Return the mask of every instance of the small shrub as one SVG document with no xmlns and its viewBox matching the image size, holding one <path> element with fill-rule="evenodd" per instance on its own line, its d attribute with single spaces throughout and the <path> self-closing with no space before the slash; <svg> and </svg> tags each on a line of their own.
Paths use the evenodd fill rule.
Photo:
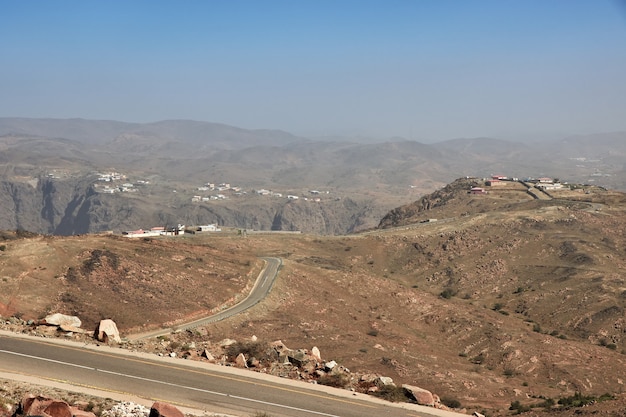
<svg viewBox="0 0 626 417">
<path fill-rule="evenodd" d="M 473 363 L 478 365 L 483 364 L 483 363 L 485 360 L 485 355 L 482 353 L 478 354 L 480 355 L 475 356 L 472 360 Z"/>
<path fill-rule="evenodd" d="M 366 333 L 370 336 L 372 336 L 376 337 L 378 335 L 379 331 L 375 329 L 371 329 Z"/>
<path fill-rule="evenodd" d="M 558 404 L 559 404 L 566 408 L 575 407 L 581 407 L 597 402 L 605 401 L 614 399 L 614 396 L 608 393 L 603 394 L 599 398 L 591 395 L 584 395 L 577 391 L 573 396 L 566 397 L 559 399 Z"/>
<path fill-rule="evenodd" d="M 516 371 L 512 368 L 505 368 L 503 372 L 504 375 L 508 377 L 512 377 L 512 376 L 516 375 Z"/>
<path fill-rule="evenodd" d="M 393 385 L 385 385 L 378 390 L 374 394 L 375 396 L 386 400 L 392 402 L 407 402 L 408 398 L 406 394 L 406 390 L 404 388 Z"/>
<path fill-rule="evenodd" d="M 541 333 L 542 329 L 541 331 L 541 326 L 539 324 L 535 323 L 533 326 L 533 331 L 539 333 Z"/>
<path fill-rule="evenodd" d="M 542 402 L 537 405 L 537 406 L 548 409 L 552 408 L 555 404 L 555 400 L 551 398 L 547 398 Z"/>
<path fill-rule="evenodd" d="M 320 377 L 317 381 L 319 384 L 333 387 L 338 388 L 345 388 L 348 384 L 348 379 L 347 375 L 340 373 L 333 373 L 329 374 L 326 374 Z"/>
<path fill-rule="evenodd" d="M 0 251 L 5 251 L 6 249 L 6 245 L 0 245 Z"/>
<path fill-rule="evenodd" d="M 531 411 L 531 407 L 527 405 L 523 405 L 517 400 L 512 402 L 509 408 L 509 410 L 515 411 L 517 415 L 518 414 L 525 412 Z"/>
<path fill-rule="evenodd" d="M 234 359 L 240 354 L 245 354 L 243 355 L 249 358 L 253 357 L 261 361 L 273 360 L 273 358 L 268 354 L 269 350 L 269 345 L 258 341 L 250 341 L 248 342 L 238 342 L 231 345 L 227 347 L 226 352 L 229 358 Z"/>
<path fill-rule="evenodd" d="M 493 307 L 492 306 L 492 310 L 497 311 L 499 311 L 505 306 L 501 303 L 495 303 Z"/>
<path fill-rule="evenodd" d="M 439 294 L 441 298 L 448 299 L 449 299 L 456 295 L 456 291 L 450 288 L 446 288 Z"/>
<path fill-rule="evenodd" d="M 447 396 L 445 396 L 440 399 L 441 403 L 450 408 L 457 409 L 461 408 L 461 404 L 459 400 L 455 398 Z"/>
</svg>

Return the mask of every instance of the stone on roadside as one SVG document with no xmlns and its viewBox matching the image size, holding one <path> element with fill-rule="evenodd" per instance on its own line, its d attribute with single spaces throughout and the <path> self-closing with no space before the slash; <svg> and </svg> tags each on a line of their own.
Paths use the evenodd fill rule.
<svg viewBox="0 0 626 417">
<path fill-rule="evenodd" d="M 413 399 L 420 405 L 431 406 L 435 406 L 435 400 L 433 394 L 429 391 L 419 387 L 406 384 L 403 384 L 402 387 L 408 392 L 409 396 Z"/>
<path fill-rule="evenodd" d="M 59 313 L 55 313 L 45 317 L 41 322 L 41 324 L 44 324 L 58 326 L 65 326 L 80 327 L 82 323 L 78 317 L 74 316 L 67 315 Z"/>
<path fill-rule="evenodd" d="M 121 343 L 121 338 L 116 324 L 113 320 L 109 319 L 105 319 L 100 321 L 95 333 L 97 340 L 103 342 L 107 343 L 111 341 L 115 341 L 117 343 Z"/>
<path fill-rule="evenodd" d="M 152 406 L 150 410 L 149 417 L 184 417 L 184 415 L 179 409 L 172 405 L 168 403 L 156 401 Z"/>
</svg>

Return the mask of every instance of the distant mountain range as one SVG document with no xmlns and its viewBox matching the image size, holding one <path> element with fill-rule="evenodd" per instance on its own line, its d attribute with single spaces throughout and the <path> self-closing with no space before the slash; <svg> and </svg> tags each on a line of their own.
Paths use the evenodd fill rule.
<svg viewBox="0 0 626 417">
<path fill-rule="evenodd" d="M 1 204 L 6 213 L 0 217 L 0 229 L 26 228 L 35 232 L 62 234 L 80 233 L 145 225 L 149 222 L 167 221 L 222 222 L 227 226 L 265 229 L 280 228 L 326 234 L 340 234 L 372 227 L 392 208 L 411 202 L 459 177 L 497 174 L 520 177 L 549 176 L 572 182 L 591 183 L 619 190 L 626 190 L 626 132 L 570 137 L 556 141 L 525 143 L 489 138 L 456 139 L 432 144 L 398 140 L 380 143 L 363 143 L 302 138 L 280 130 L 249 130 L 216 123 L 181 120 L 173 120 L 142 124 L 100 120 L 0 118 L 0 180 L 7 196 Z M 106 196 L 97 193 L 93 173 L 106 170 L 126 173 L 129 181 L 151 178 L 153 186 L 134 194 Z M 245 193 L 220 202 L 191 204 L 191 196 L 199 194 L 196 188 L 208 182 L 237 184 Z M 280 194 L 292 194 L 307 198 L 310 189 L 327 191 L 317 206 L 278 198 L 259 200 L 254 194 L 255 189 L 268 189 Z M 57 215 L 43 219 L 43 201 L 54 202 Z M 65 176 L 49 177 L 54 170 L 65 171 Z M 122 221 L 119 210 L 129 213 Z"/>
</svg>

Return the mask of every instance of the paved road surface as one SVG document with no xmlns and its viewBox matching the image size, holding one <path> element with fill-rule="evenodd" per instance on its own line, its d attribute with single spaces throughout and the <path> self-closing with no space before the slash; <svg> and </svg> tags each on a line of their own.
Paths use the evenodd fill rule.
<svg viewBox="0 0 626 417">
<path fill-rule="evenodd" d="M 381 416 L 395 417 L 416 416 L 445 416 L 456 417 L 462 415 L 409 404 L 403 405 L 387 403 L 362 394 L 355 394 L 348 391 L 288 380 L 244 370 L 173 358 L 160 358 L 155 355 L 133 352 L 103 346 L 87 345 L 0 332 L 0 376 L 12 373 L 36 376 L 45 380 L 61 381 L 79 387 L 88 387 L 103 391 L 169 402 L 185 408 L 243 416 L 253 415 L 257 412 L 265 412 L 276 417 L 341 416 L 346 417 Z"/>
</svg>

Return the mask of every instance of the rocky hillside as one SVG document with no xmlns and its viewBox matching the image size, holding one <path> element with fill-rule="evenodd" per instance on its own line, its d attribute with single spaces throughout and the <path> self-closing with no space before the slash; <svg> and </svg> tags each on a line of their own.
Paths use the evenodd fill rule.
<svg viewBox="0 0 626 417">
<path fill-rule="evenodd" d="M 179 322 L 231 301 L 246 290 L 261 267 L 257 256 L 281 256 L 284 265 L 269 297 L 245 314 L 192 331 L 169 336 L 176 346 L 211 346 L 225 339 L 252 340 L 254 335 L 262 344 L 280 340 L 287 346 L 318 347 L 324 356 L 353 371 L 391 377 L 396 383 L 419 386 L 471 409 L 504 415 L 515 401 L 524 406 L 538 406 L 548 397 L 554 402 L 580 393 L 593 396 L 623 393 L 626 358 L 624 259 L 626 216 L 626 195 L 587 185 L 553 192 L 543 200 L 534 199 L 521 184 L 475 196 L 466 191 L 475 181 L 463 178 L 419 203 L 414 211 L 406 210 L 413 220 L 396 216 L 396 226 L 348 236 L 324 236 L 304 234 L 220 234 L 134 240 L 113 236 L 42 237 L 5 234 L 0 255 L 2 316 L 11 314 L 34 320 L 52 311 L 78 315 L 92 323 L 107 315 L 116 320 L 124 337 L 165 322 Z"/>
</svg>

